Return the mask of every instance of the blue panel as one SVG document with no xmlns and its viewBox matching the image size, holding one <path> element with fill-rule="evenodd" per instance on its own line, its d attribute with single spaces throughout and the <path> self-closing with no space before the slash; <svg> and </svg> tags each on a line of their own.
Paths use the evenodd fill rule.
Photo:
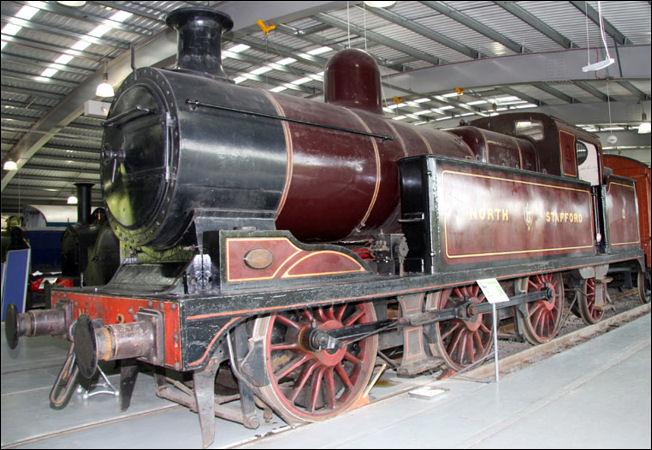
<svg viewBox="0 0 652 450">
<path fill-rule="evenodd" d="M 43 230 L 26 230 L 24 236 L 29 243 L 32 250 L 31 256 L 32 268 L 32 273 L 38 270 L 44 273 L 53 272 L 61 271 L 62 236 L 64 231 L 60 229 L 56 230 L 41 229 Z"/>
<path fill-rule="evenodd" d="M 12 303 L 16 305 L 18 313 L 25 312 L 25 307 L 27 284 L 30 270 L 30 249 L 24 249 L 22 250 L 12 250 L 8 251 L 3 276 L 2 309 L 2 321 L 5 321 L 5 313 L 8 305 Z"/>
</svg>

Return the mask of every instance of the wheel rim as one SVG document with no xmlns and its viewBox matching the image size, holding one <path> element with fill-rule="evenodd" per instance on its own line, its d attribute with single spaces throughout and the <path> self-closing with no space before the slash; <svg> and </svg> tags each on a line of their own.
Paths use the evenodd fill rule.
<svg viewBox="0 0 652 450">
<path fill-rule="evenodd" d="M 580 312 L 583 319 L 587 324 L 593 324 L 598 322 L 604 317 L 604 311 L 596 308 L 596 293 L 597 295 L 596 280 L 592 278 L 584 280 L 584 287 L 583 291 L 584 295 L 578 293 L 577 300 L 580 308 Z M 604 293 L 603 289 L 601 292 Z"/>
<path fill-rule="evenodd" d="M 467 319 L 454 319 L 435 323 L 436 340 L 432 346 L 433 353 L 443 358 L 447 365 L 456 370 L 460 370 L 484 358 L 490 351 L 493 344 L 492 315 L 487 312 L 473 315 Z M 475 304 L 479 304 L 485 301 L 485 297 L 477 284 L 468 286 L 458 287 L 431 294 L 432 306 L 436 310 L 454 308 L 462 304 L 467 300 Z"/>
<path fill-rule="evenodd" d="M 265 366 L 271 383 L 260 389 L 260 396 L 285 419 L 291 421 L 316 421 L 328 419 L 346 410 L 360 397 L 369 380 L 374 366 L 377 349 L 377 335 L 350 344 L 336 351 L 311 351 L 302 344 L 303 337 L 313 323 L 323 330 L 330 330 L 375 321 L 375 313 L 372 303 L 323 307 L 274 314 L 266 318 L 258 319 L 254 327 L 254 334 L 264 338 Z"/>
<path fill-rule="evenodd" d="M 527 283 L 527 292 L 529 293 L 551 289 L 553 293 L 551 300 L 538 300 L 526 304 L 526 309 L 527 315 L 523 321 L 523 329 L 525 337 L 530 343 L 535 344 L 547 342 L 553 339 L 557 334 L 560 326 L 563 313 L 564 299 L 564 290 L 561 275 L 549 274 L 542 274 L 529 277 Z"/>
</svg>

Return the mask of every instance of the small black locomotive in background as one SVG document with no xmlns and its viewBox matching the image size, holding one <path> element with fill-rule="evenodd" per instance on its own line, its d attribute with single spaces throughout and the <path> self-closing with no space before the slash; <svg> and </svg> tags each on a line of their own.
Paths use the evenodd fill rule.
<svg viewBox="0 0 652 450">
<path fill-rule="evenodd" d="M 511 300 L 500 307 L 500 320 L 513 322 L 515 332 L 534 344 L 552 340 L 559 330 L 568 286 L 591 322 L 607 307 L 606 275 L 610 265 L 630 260 L 646 271 L 640 241 L 634 180 L 604 173 L 600 143 L 593 135 L 542 114 L 520 113 L 481 119 L 460 128 L 444 131 L 399 123 L 382 116 L 380 75 L 374 60 L 366 52 L 350 49 L 333 56 L 325 71 L 325 103 L 233 85 L 222 71 L 220 52 L 221 31 L 232 28 L 230 17 L 209 8 L 186 8 L 170 13 L 166 23 L 178 31 L 178 66 L 173 69 L 143 68 L 135 70 L 118 89 L 105 126 L 100 173 L 108 219 L 127 256 L 107 286 L 93 289 L 53 289 L 50 310 L 15 315 L 7 322 L 8 341 L 15 346 L 19 336 L 53 334 L 70 340 L 73 345 L 55 388 L 67 393 L 79 374 L 89 379 L 100 361 L 121 360 L 121 407 L 127 408 L 138 371 L 137 360 L 193 375 L 192 389 L 178 390 L 156 373 L 157 394 L 198 410 L 204 446 L 213 442 L 215 415 L 255 428 L 258 424 L 256 404 L 271 408 L 289 424 L 328 419 L 353 406 L 362 394 L 372 374 L 377 355 L 401 347 L 402 357 L 394 363 L 399 374 L 413 375 L 444 364 L 458 371 L 488 356 L 493 339 L 490 308 L 475 280 L 497 277 Z M 228 360 L 239 384 L 240 410 L 222 406 L 213 391 L 217 369 Z"/>
</svg>

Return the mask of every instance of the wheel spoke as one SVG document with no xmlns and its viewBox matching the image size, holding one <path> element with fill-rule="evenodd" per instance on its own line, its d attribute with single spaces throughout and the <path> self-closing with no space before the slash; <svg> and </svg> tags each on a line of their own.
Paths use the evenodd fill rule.
<svg viewBox="0 0 652 450">
<path fill-rule="evenodd" d="M 329 320 L 335 320 L 334 310 L 334 306 L 330 306 L 330 307 L 326 309 L 326 316 L 327 316 Z"/>
<path fill-rule="evenodd" d="M 455 321 L 453 326 L 443 335 L 442 334 L 441 339 L 442 341 L 446 339 L 452 333 L 457 329 L 463 325 L 461 322 Z"/>
<path fill-rule="evenodd" d="M 340 321 L 341 322 L 347 306 L 346 304 L 341 305 L 341 306 L 337 312 L 336 316 L 336 320 Z"/>
<path fill-rule="evenodd" d="M 317 308 L 317 315 L 320 321 L 325 322 L 328 320 L 326 316 L 322 307 L 318 307 L 320 308 Z"/>
<path fill-rule="evenodd" d="M 314 317 L 311 311 L 307 309 L 303 310 L 302 309 L 302 313 L 307 320 L 311 323 L 313 322 L 314 318 Z"/>
<path fill-rule="evenodd" d="M 473 340 L 476 333 L 470 333 L 467 337 L 467 347 L 468 351 L 467 352 L 469 357 L 470 363 L 471 364 L 475 362 L 475 357 L 474 359 L 475 351 L 474 344 Z"/>
<path fill-rule="evenodd" d="M 335 383 L 333 375 L 333 370 L 332 368 L 325 371 L 325 386 L 326 400 L 328 404 L 331 409 L 335 407 L 336 398 Z"/>
<path fill-rule="evenodd" d="M 352 315 L 348 318 L 344 324 L 344 326 L 351 326 L 363 316 L 364 316 L 364 311 L 359 309 Z"/>
<path fill-rule="evenodd" d="M 309 411 L 314 413 L 316 409 L 318 400 L 319 394 L 321 390 L 324 370 L 323 366 L 317 372 L 314 378 L 311 390 L 311 394 L 309 407 Z"/>
<path fill-rule="evenodd" d="M 458 345 L 463 333 L 463 329 L 460 329 L 456 334 L 453 339 L 447 347 L 448 353 L 451 357 Z"/>
<path fill-rule="evenodd" d="M 283 343 L 279 344 L 272 344 L 270 347 L 272 351 L 292 350 L 296 350 L 299 348 L 297 343 Z"/>
<path fill-rule="evenodd" d="M 528 318 L 532 319 L 533 314 L 534 316 L 536 312 L 542 308 L 543 308 L 543 304 L 541 302 L 537 301 L 536 303 L 535 301 L 534 307 L 529 313 Z"/>
<path fill-rule="evenodd" d="M 479 351 L 476 353 L 481 354 L 482 354 L 485 348 L 485 345 L 484 345 L 480 336 L 479 333 L 474 333 L 473 337 L 475 342 L 475 344 Z"/>
<path fill-rule="evenodd" d="M 295 370 L 306 362 L 310 359 L 307 355 L 304 355 L 292 362 L 287 365 L 274 374 L 277 383 L 278 382 L 287 375 Z"/>
<path fill-rule="evenodd" d="M 301 376 L 297 381 L 293 390 L 288 398 L 294 403 L 300 393 L 303 389 L 317 366 L 317 363 L 313 361 L 309 366 L 305 368 Z"/>
<path fill-rule="evenodd" d="M 362 361 L 347 351 L 344 356 L 344 358 L 350 361 L 359 366 L 362 366 Z"/>
<path fill-rule="evenodd" d="M 335 366 L 335 370 L 338 375 L 346 387 L 347 389 L 351 389 L 353 386 L 353 384 L 340 363 Z"/>
<path fill-rule="evenodd" d="M 288 326 L 289 326 L 298 330 L 301 329 L 301 326 L 285 316 L 280 314 L 276 314 L 276 320 L 283 323 Z"/>
<path fill-rule="evenodd" d="M 467 341 L 468 333 L 465 332 L 462 337 L 460 341 L 461 341 L 460 346 L 458 350 L 458 359 L 461 364 L 464 360 L 465 355 L 467 347 Z"/>
</svg>

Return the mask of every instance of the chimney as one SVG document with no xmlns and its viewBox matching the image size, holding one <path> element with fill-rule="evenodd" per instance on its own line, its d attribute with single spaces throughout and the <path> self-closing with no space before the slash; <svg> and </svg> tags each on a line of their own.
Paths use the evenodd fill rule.
<svg viewBox="0 0 652 450">
<path fill-rule="evenodd" d="M 177 30 L 178 49 L 176 70 L 194 73 L 219 79 L 229 80 L 222 68 L 221 51 L 221 39 L 223 31 L 229 31 L 233 26 L 233 21 L 227 14 L 205 7 L 179 8 L 168 15 L 165 23 L 171 28 Z"/>
<path fill-rule="evenodd" d="M 91 189 L 94 183 L 74 183 L 77 187 L 77 195 L 78 199 L 77 210 L 77 219 L 78 223 L 86 225 L 90 224 L 91 206 Z"/>
</svg>

